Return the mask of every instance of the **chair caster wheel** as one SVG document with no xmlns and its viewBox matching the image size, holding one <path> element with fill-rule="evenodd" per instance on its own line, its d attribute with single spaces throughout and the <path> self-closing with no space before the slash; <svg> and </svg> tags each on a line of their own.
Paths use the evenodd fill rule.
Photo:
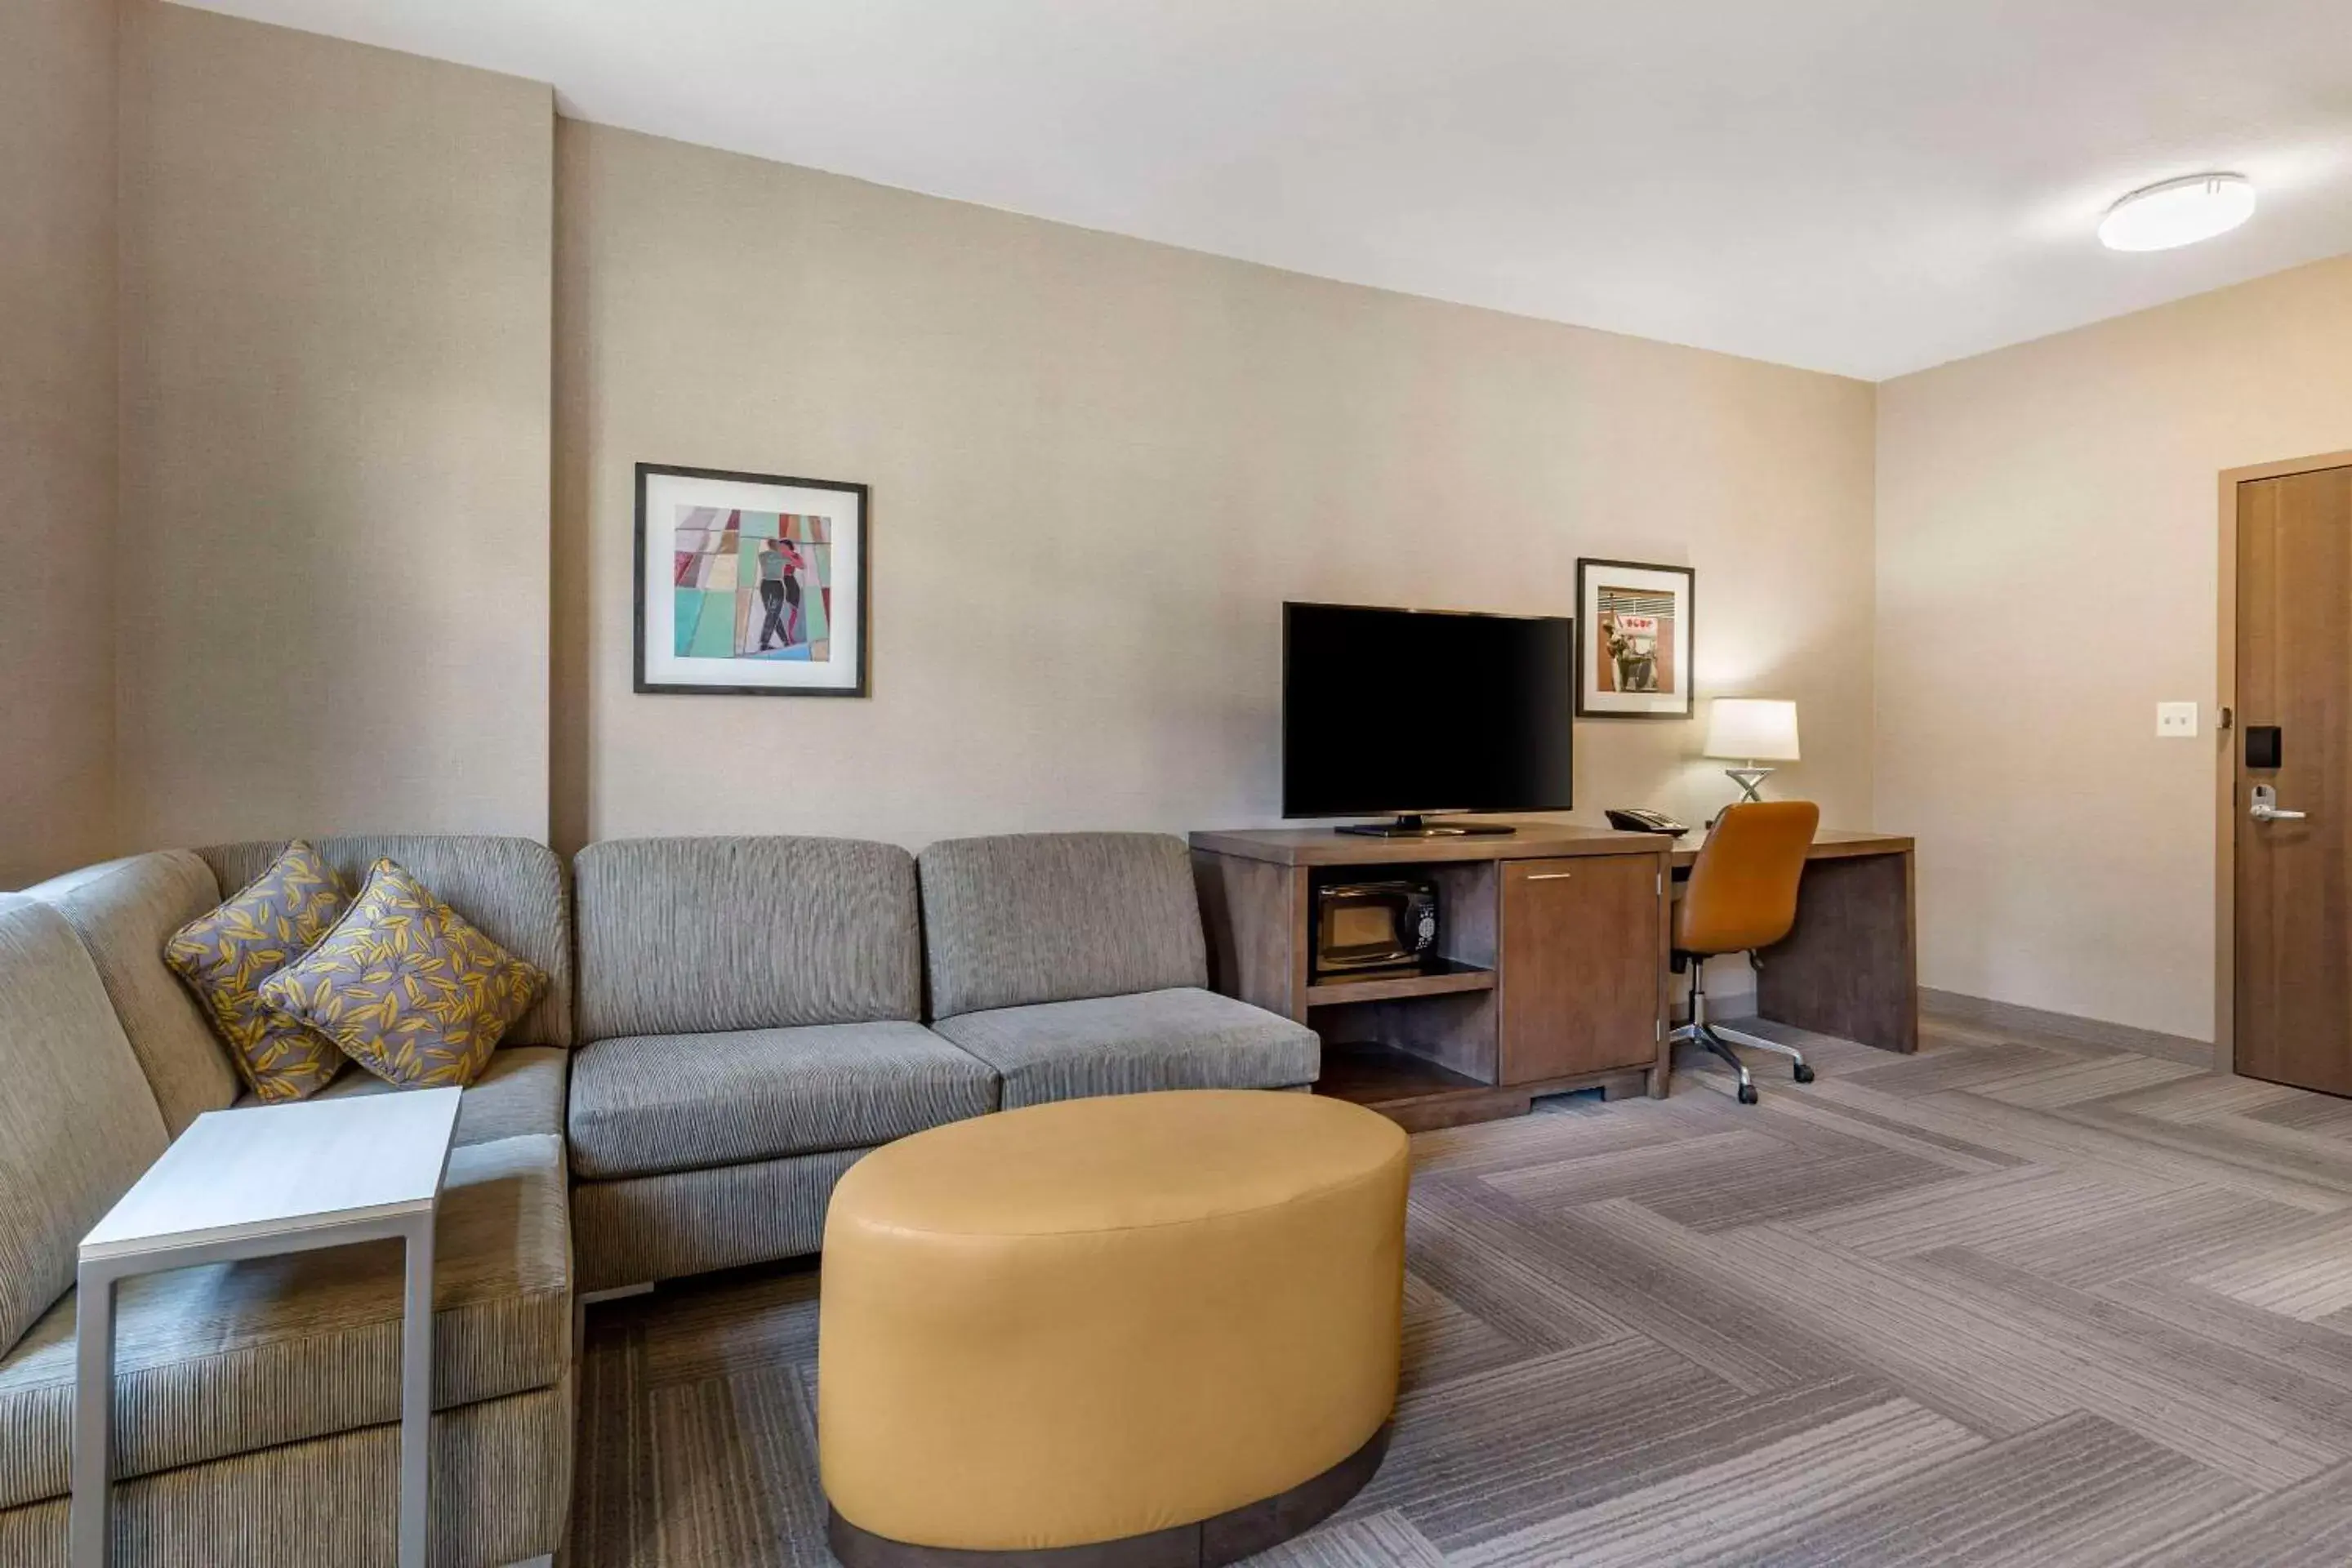
<svg viewBox="0 0 2352 1568">
<path fill-rule="evenodd" d="M 1794 1080 L 1800 1084 L 1815 1082 L 1816 1073 L 1810 1065 L 1800 1062 L 1794 1066 Z"/>
<path fill-rule="evenodd" d="M 1759 1100 L 1759 1092 L 1752 1082 L 1739 1085 L 1738 1091 L 1738 1100 L 1743 1104 L 1756 1104 Z"/>
</svg>

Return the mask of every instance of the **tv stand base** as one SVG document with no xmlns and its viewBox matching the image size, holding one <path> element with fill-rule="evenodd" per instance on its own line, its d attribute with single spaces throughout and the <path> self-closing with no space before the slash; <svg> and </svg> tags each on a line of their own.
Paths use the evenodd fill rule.
<svg viewBox="0 0 2352 1568">
<path fill-rule="evenodd" d="M 1499 836 L 1514 834 L 1517 830 L 1513 825 L 1474 822 L 1431 823 L 1419 814 L 1404 814 L 1388 822 L 1343 825 L 1333 829 L 1336 833 L 1381 837 L 1419 838 Z"/>
</svg>

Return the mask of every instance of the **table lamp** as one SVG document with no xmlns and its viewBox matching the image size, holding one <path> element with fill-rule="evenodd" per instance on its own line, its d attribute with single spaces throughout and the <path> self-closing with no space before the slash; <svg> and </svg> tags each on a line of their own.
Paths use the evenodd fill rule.
<svg viewBox="0 0 2352 1568">
<path fill-rule="evenodd" d="M 1759 784 L 1775 770 L 1758 763 L 1794 762 L 1800 759 L 1796 703 L 1783 699 L 1717 698 L 1711 701 L 1704 754 L 1709 758 L 1739 761 L 1743 765 L 1723 770 L 1738 784 L 1747 801 L 1759 801 Z"/>
</svg>

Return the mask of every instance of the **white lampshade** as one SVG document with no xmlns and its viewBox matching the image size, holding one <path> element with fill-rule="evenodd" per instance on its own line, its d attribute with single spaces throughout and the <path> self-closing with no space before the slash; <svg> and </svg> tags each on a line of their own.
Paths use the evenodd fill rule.
<svg viewBox="0 0 2352 1568">
<path fill-rule="evenodd" d="M 1792 700 L 1720 698 L 1712 700 L 1704 754 L 1712 758 L 1757 762 L 1793 762 L 1800 759 L 1797 710 Z"/>
</svg>

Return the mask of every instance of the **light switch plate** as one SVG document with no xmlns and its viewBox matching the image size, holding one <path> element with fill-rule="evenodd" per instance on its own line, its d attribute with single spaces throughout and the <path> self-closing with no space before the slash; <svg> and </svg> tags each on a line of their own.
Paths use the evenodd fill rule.
<svg viewBox="0 0 2352 1568">
<path fill-rule="evenodd" d="M 2166 701 L 2157 704 L 2157 733 L 2159 738 L 2195 738 L 2199 731 L 2199 704 L 2193 701 Z"/>
</svg>

